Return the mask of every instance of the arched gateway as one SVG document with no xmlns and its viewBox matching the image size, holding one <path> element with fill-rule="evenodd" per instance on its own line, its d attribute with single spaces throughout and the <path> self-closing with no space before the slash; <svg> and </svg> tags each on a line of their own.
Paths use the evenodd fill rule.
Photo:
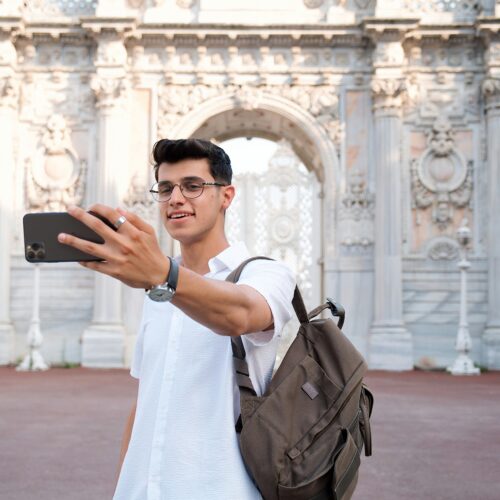
<svg viewBox="0 0 500 500">
<path fill-rule="evenodd" d="M 417 0 L 281 0 L 253 1 L 199 0 L 27 1 L 0 1 L 0 148 L 2 155 L 0 174 L 0 363 L 13 362 L 25 353 L 25 336 L 30 322 L 32 267 L 24 261 L 21 220 L 25 211 L 62 210 L 70 204 L 102 203 L 128 206 L 159 227 L 156 209 L 148 194 L 153 172 L 148 162 L 151 146 L 158 138 L 198 136 L 222 141 L 236 136 L 254 136 L 285 141 L 307 168 L 313 195 L 310 277 L 312 303 L 330 295 L 349 309 L 345 330 L 367 357 L 372 367 L 401 370 L 417 365 L 441 367 L 451 364 L 459 314 L 456 230 L 465 216 L 473 232 L 469 310 L 474 360 L 492 368 L 500 368 L 500 235 L 493 214 L 500 213 L 498 136 L 500 128 L 499 30 L 500 5 L 493 0 L 467 1 Z M 130 360 L 143 294 L 73 265 L 42 266 L 41 324 L 45 339 L 42 352 L 49 363 L 80 362 L 87 366 L 127 366 Z M 299 235 L 290 215 L 278 210 L 265 224 L 280 252 L 292 247 Z M 306 178 L 289 169 L 296 186 Z M 171 252 L 173 243 L 162 237 L 165 250 Z M 275 172 L 286 179 L 275 160 Z"/>
</svg>

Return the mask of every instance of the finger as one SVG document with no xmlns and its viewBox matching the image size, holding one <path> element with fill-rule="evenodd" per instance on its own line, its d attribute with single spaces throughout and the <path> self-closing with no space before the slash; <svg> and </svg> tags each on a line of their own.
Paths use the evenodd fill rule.
<svg viewBox="0 0 500 500">
<path fill-rule="evenodd" d="M 61 232 L 58 236 L 58 241 L 63 244 L 70 246 L 98 258 L 105 259 L 108 257 L 107 253 L 103 251 L 104 245 L 95 243 L 70 235 Z"/>
<path fill-rule="evenodd" d="M 91 213 L 86 212 L 80 208 L 76 207 L 71 207 L 68 211 L 68 213 L 92 229 L 100 236 L 106 240 L 116 241 L 116 230 L 114 227 L 115 223 L 120 217 L 120 213 L 105 205 L 97 204 L 92 206 L 88 209 Z M 109 225 L 98 217 L 102 217 L 108 221 Z M 121 230 L 122 234 L 125 231 Z"/>
<path fill-rule="evenodd" d="M 138 229 L 149 234 L 155 234 L 154 228 L 137 215 L 133 213 L 120 208 L 116 208 L 119 214 L 125 216 L 128 221 L 134 226 Z"/>
<path fill-rule="evenodd" d="M 79 262 L 79 264 L 83 267 L 96 271 L 106 274 L 108 274 L 107 269 L 106 270 L 107 263 L 105 262 L 85 261 Z"/>
</svg>

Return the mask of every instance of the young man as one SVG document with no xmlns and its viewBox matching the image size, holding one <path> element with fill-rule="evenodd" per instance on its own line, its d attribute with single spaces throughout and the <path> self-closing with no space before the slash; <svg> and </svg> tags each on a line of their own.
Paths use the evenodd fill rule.
<svg viewBox="0 0 500 500">
<path fill-rule="evenodd" d="M 250 254 L 242 243 L 230 246 L 224 232 L 225 213 L 235 196 L 230 159 L 222 149 L 206 141 L 189 139 L 176 141 L 160 140 L 153 148 L 156 182 L 151 191 L 159 205 L 163 225 L 172 237 L 180 242 L 181 255 L 174 259 L 163 255 L 152 227 L 132 213 L 96 204 L 91 209 L 115 223 L 116 232 L 82 209 L 72 208 L 69 213 L 98 232 L 106 240 L 103 246 L 83 241 L 69 235 L 60 235 L 60 241 L 102 258 L 105 262 L 82 263 L 85 267 L 113 276 L 130 286 L 147 289 L 141 323 L 130 375 L 139 379 L 137 403 L 132 409 L 125 432 L 121 456 L 122 462 L 114 500 L 251 500 L 261 498 L 246 470 L 239 449 L 235 424 L 239 415 L 239 391 L 235 381 L 230 336 L 242 335 L 251 377 L 257 393 L 263 393 L 271 377 L 277 348 L 277 337 L 293 312 L 291 304 L 296 280 L 289 268 L 280 262 L 259 260 L 251 263 L 244 270 L 237 285 L 223 281 Z"/>
</svg>

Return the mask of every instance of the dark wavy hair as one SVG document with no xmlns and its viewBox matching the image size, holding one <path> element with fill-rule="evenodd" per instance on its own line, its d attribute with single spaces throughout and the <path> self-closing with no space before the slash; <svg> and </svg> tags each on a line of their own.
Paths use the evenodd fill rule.
<svg viewBox="0 0 500 500">
<path fill-rule="evenodd" d="M 231 184 L 232 178 L 232 170 L 230 158 L 222 148 L 208 141 L 200 139 L 191 138 L 177 140 L 161 139 L 153 145 L 152 155 L 154 163 L 154 171 L 156 180 L 158 181 L 158 172 L 159 166 L 163 163 L 175 163 L 187 159 L 200 159 L 207 158 L 211 174 L 216 181 L 226 184 Z"/>
</svg>

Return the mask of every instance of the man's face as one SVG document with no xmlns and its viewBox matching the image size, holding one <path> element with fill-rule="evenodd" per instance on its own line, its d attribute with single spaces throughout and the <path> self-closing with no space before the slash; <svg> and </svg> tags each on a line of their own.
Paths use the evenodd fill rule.
<svg viewBox="0 0 500 500">
<path fill-rule="evenodd" d="M 202 194 L 195 198 L 190 198 L 186 189 L 183 195 L 178 185 L 174 186 L 169 200 L 159 203 L 163 225 L 171 236 L 173 238 L 184 244 L 194 243 L 203 240 L 213 232 L 224 231 L 224 212 L 230 204 L 234 195 L 234 187 L 204 186 Z M 211 183 L 216 182 L 210 173 L 208 159 L 187 159 L 176 163 L 161 163 L 158 170 L 158 177 L 159 189 L 172 187 L 172 185 L 185 183 L 190 181 L 199 184 L 203 182 Z"/>
</svg>

